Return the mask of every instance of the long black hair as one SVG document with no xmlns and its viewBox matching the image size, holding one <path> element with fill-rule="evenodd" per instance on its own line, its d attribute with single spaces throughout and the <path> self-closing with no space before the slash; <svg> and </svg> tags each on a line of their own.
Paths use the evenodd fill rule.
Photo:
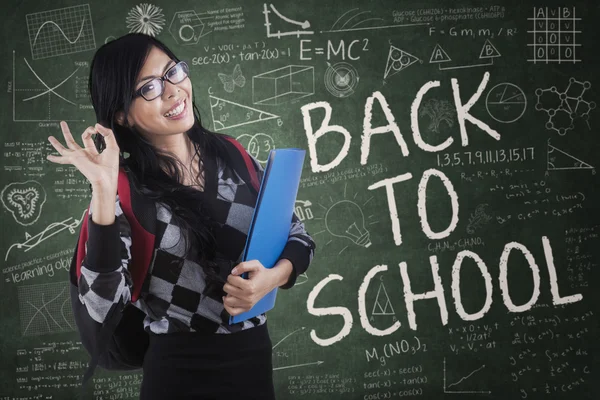
<svg viewBox="0 0 600 400">
<path fill-rule="evenodd" d="M 98 123 L 112 130 L 121 151 L 120 166 L 126 167 L 132 172 L 128 175 L 135 180 L 134 190 L 139 191 L 148 198 L 168 205 L 177 225 L 182 229 L 182 237 L 185 241 L 185 258 L 192 250 L 198 251 L 199 261 L 207 276 L 207 283 L 224 285 L 224 279 L 219 277 L 218 264 L 215 260 L 215 240 L 212 231 L 213 224 L 203 206 L 202 194 L 182 184 L 183 173 L 180 169 L 181 162 L 172 154 L 157 148 L 126 122 L 122 125 L 117 122 L 117 114 L 122 111 L 126 121 L 134 97 L 135 83 L 149 53 L 153 46 L 161 50 L 176 62 L 180 61 L 170 49 L 156 38 L 141 33 L 131 33 L 105 44 L 97 50 L 91 63 L 89 82 L 89 90 Z M 225 162 L 229 161 L 223 139 L 223 134 L 212 132 L 202 126 L 200 115 L 195 103 L 192 99 L 195 121 L 191 129 L 186 132 L 195 149 L 193 160 L 198 160 L 200 172 L 206 157 L 219 158 Z M 97 134 L 94 139 L 97 148 L 101 151 L 106 147 L 102 135 Z M 123 153 L 130 154 L 126 159 Z"/>
</svg>

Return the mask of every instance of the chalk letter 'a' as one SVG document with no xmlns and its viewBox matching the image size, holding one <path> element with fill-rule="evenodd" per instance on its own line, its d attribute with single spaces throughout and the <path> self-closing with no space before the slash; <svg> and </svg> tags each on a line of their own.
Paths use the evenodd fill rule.
<svg viewBox="0 0 600 400">
<path fill-rule="evenodd" d="M 370 146 L 371 136 L 375 134 L 381 134 L 391 132 L 393 133 L 399 146 L 400 146 L 403 156 L 409 156 L 409 151 L 407 145 L 400 132 L 399 128 L 384 96 L 378 91 L 376 91 L 366 100 L 363 124 L 363 132 L 361 148 L 361 164 L 365 165 L 367 162 Z M 377 99 L 380 104 L 388 123 L 387 125 L 374 128 L 371 126 L 372 114 L 372 110 L 374 99 Z"/>
</svg>

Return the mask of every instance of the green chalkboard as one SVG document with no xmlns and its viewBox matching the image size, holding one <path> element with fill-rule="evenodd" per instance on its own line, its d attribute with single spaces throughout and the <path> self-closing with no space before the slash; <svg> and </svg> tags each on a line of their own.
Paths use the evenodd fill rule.
<svg viewBox="0 0 600 400">
<path fill-rule="evenodd" d="M 90 193 L 86 179 L 75 169 L 46 162 L 46 155 L 54 152 L 46 137 L 62 137 L 58 122 L 66 119 L 75 135 L 96 122 L 86 87 L 90 61 L 99 45 L 132 31 L 144 31 L 160 39 L 189 64 L 196 102 L 207 128 L 235 136 L 262 162 L 272 148 L 299 147 L 308 150 L 296 210 L 318 245 L 313 263 L 291 291 L 280 291 L 276 308 L 268 314 L 278 399 L 385 399 L 405 397 L 427 399 L 598 399 L 598 388 L 600 183 L 596 169 L 600 163 L 598 92 L 598 5 L 590 1 L 332 1 L 191 1 L 138 3 L 112 0 L 83 2 L 9 1 L 1 18 L 3 61 L 0 65 L 6 90 L 2 100 L 2 271 L 0 303 L 1 399 L 70 399 L 76 395 L 88 358 L 79 340 L 68 299 L 68 267 Z M 137 399 L 141 373 L 116 374 L 98 369 L 88 393 L 88 399 Z"/>
</svg>

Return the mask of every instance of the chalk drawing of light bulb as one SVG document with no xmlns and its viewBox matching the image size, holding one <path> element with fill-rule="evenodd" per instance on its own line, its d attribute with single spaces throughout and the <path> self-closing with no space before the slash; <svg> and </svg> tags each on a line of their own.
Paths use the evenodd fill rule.
<svg viewBox="0 0 600 400">
<path fill-rule="evenodd" d="M 371 247 L 370 234 L 365 227 L 364 215 L 362 210 L 359 205 L 352 201 L 348 200 L 341 200 L 329 208 L 325 217 L 325 221 L 327 229 L 333 236 L 346 238 L 358 245 L 366 248 Z"/>
</svg>

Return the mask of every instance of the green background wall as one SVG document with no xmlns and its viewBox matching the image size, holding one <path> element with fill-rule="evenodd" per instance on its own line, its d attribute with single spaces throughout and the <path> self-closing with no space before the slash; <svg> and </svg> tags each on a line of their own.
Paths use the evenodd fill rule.
<svg viewBox="0 0 600 400">
<path fill-rule="evenodd" d="M 6 90 L 2 98 L 2 220 L 0 300 L 1 399 L 73 399 L 88 359 L 79 341 L 68 299 L 68 266 L 90 192 L 84 177 L 76 169 L 46 162 L 46 155 L 55 152 L 46 139 L 50 134 L 62 139 L 58 122 L 66 119 L 75 136 L 96 122 L 86 87 L 93 52 L 105 42 L 140 28 L 158 37 L 189 63 L 195 98 L 207 128 L 234 135 L 263 162 L 271 148 L 302 147 L 307 154 L 296 210 L 319 245 L 313 264 L 292 290 L 279 292 L 277 307 L 269 313 L 276 390 L 279 399 L 379 399 L 394 398 L 453 399 L 598 398 L 598 353 L 600 192 L 596 168 L 600 162 L 598 95 L 598 6 L 592 1 L 313 1 L 158 1 L 147 4 L 107 0 L 82 3 L 70 1 L 12 1 L 4 5 L 1 73 Z M 86 399 L 137 399 L 141 373 L 116 374 L 98 370 Z"/>
</svg>

